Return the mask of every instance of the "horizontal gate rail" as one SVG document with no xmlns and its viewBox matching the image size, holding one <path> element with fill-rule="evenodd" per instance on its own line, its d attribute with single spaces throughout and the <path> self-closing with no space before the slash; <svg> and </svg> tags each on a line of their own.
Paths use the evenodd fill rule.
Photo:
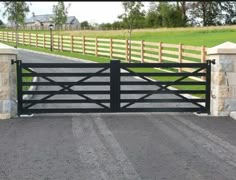
<svg viewBox="0 0 236 180">
<path fill-rule="evenodd" d="M 74 99 L 55 99 L 51 100 L 24 100 L 21 102 L 26 103 L 108 103 L 111 101 L 108 99 L 100 99 L 98 100 L 94 99 L 90 101 L 83 99 L 76 100 Z"/>
<path fill-rule="evenodd" d="M 74 90 L 70 91 L 22 91 L 22 94 L 54 94 L 52 95 L 61 94 L 110 94 L 110 91 L 97 91 L 99 90 L 95 91 L 77 91 Z"/>
<path fill-rule="evenodd" d="M 110 112 L 103 108 L 83 108 L 85 109 L 79 108 L 71 108 L 67 109 L 63 108 L 43 108 L 45 109 L 41 108 L 43 109 L 28 109 L 22 112 L 29 113 L 106 113 Z"/>
<path fill-rule="evenodd" d="M 22 82 L 22 85 L 25 86 L 47 86 L 64 85 L 82 86 L 96 86 L 101 85 L 105 86 L 106 85 L 110 85 L 110 82 L 84 82 L 79 84 L 76 82 L 61 82 L 57 81 L 59 82 Z M 203 82 L 186 81 L 184 82 L 174 82 L 173 84 L 173 81 L 165 82 L 166 81 L 157 82 L 153 82 L 131 81 L 126 81 L 124 82 L 120 82 L 120 85 L 155 85 L 204 85 L 207 83 Z"/>
<path fill-rule="evenodd" d="M 157 91 L 159 90 L 152 90 L 154 91 L 150 90 L 121 90 L 121 92 L 120 90 L 121 94 L 145 94 L 149 93 L 156 94 L 204 94 L 207 92 L 204 90 L 163 90 Z"/>
<path fill-rule="evenodd" d="M 22 68 L 109 68 L 110 66 L 110 64 L 108 63 L 22 63 Z"/>
<path fill-rule="evenodd" d="M 184 107 L 178 108 L 173 108 L 170 107 L 166 108 L 123 108 L 122 107 L 121 112 L 205 112 L 205 108 L 182 108 Z"/>
<path fill-rule="evenodd" d="M 25 86 L 51 86 L 60 85 L 58 86 L 65 85 L 81 86 L 96 86 L 103 85 L 101 86 L 110 85 L 110 82 L 84 82 L 80 83 L 76 82 L 61 82 L 57 81 L 59 82 L 22 82 L 22 85 Z"/>
<path fill-rule="evenodd" d="M 158 73 L 135 73 L 129 72 L 131 73 L 122 73 L 122 76 L 135 76 L 133 75 L 138 76 L 206 76 L 206 73 L 197 73 L 199 72 L 193 73 L 162 73 L 156 72 Z"/>
<path fill-rule="evenodd" d="M 181 68 L 179 67 L 184 68 L 206 68 L 206 63 L 121 63 L 120 66 L 122 68 L 149 68 L 147 67 L 152 68 Z"/>
<path fill-rule="evenodd" d="M 92 76 L 95 74 L 93 73 L 38 73 L 34 72 L 36 73 L 22 73 L 22 76 L 25 77 L 35 77 L 33 76 L 41 77 L 45 76 L 46 77 L 75 77 L 75 76 L 77 77 Z M 95 75 L 99 77 L 110 76 L 110 73 L 103 73 L 101 74 Z"/>
<path fill-rule="evenodd" d="M 76 77 L 85 76 L 89 76 L 94 74 L 92 73 L 22 73 L 22 76 L 27 77 L 31 77 L 35 76 L 42 77 L 40 76 L 55 77 L 69 77 L 78 76 Z M 206 76 L 206 73 L 135 73 L 136 76 Z M 110 73 L 103 73 L 101 74 L 95 76 L 103 77 L 106 76 L 110 76 Z M 122 73 L 122 76 L 134 76 L 134 74 L 132 73 Z"/>
<path fill-rule="evenodd" d="M 138 103 L 147 103 L 145 102 L 153 103 L 151 102 L 159 103 L 174 102 L 181 102 L 185 103 L 186 102 L 190 102 L 184 99 L 143 99 L 143 100 Z M 207 100 L 203 99 L 192 99 L 189 101 L 194 102 L 204 102 Z M 122 99 L 119 101 L 124 102 L 129 102 L 137 99 Z"/>
<path fill-rule="evenodd" d="M 154 82 L 156 81 L 150 82 L 134 81 L 124 81 L 119 83 L 122 85 L 205 85 L 205 82 L 198 82 L 188 81 L 182 82 L 184 81 L 178 82 L 168 81 L 164 81 Z"/>
</svg>

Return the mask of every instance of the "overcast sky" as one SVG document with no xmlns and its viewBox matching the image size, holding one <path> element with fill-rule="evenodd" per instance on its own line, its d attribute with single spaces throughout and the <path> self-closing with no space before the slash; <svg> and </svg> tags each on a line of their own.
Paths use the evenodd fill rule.
<svg viewBox="0 0 236 180">
<path fill-rule="evenodd" d="M 82 1 L 76 2 L 72 2 L 66 1 L 65 4 L 67 7 L 70 2 L 71 4 L 71 8 L 70 6 L 68 15 L 71 16 L 76 16 L 79 21 L 81 22 L 86 20 L 90 23 L 111 23 L 117 20 L 117 16 L 123 13 L 123 10 L 121 2 L 115 1 L 111 2 L 107 1 L 102 2 L 94 1 L 95 2 L 88 1 L 80 2 Z M 57 1 L 52 2 L 52 1 L 47 2 L 43 1 L 33 2 L 27 1 L 28 5 L 30 2 L 30 11 L 27 16 L 27 17 L 31 17 L 33 12 L 37 15 L 47 14 L 51 14 L 52 12 L 52 8 L 54 4 L 57 4 Z M 0 18 L 5 24 L 7 21 L 7 19 L 2 17 L 2 14 L 4 10 L 2 2 L 0 2 Z M 147 11 L 149 4 L 149 2 L 143 2 L 144 6 L 145 4 L 145 8 Z"/>
</svg>

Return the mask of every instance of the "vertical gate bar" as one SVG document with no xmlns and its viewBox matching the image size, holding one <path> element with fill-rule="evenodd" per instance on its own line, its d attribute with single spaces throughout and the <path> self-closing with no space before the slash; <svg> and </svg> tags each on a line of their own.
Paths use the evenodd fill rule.
<svg viewBox="0 0 236 180">
<path fill-rule="evenodd" d="M 211 86 L 211 60 L 207 60 L 206 62 L 207 66 L 206 71 L 206 104 L 205 109 L 206 107 L 206 111 L 210 116 L 210 102 L 211 98 L 210 100 Z"/>
<path fill-rule="evenodd" d="M 118 60 L 111 60 L 110 65 L 110 108 L 111 112 L 119 112 L 120 110 L 120 61 Z"/>
<path fill-rule="evenodd" d="M 22 101 L 22 65 L 21 67 L 22 62 L 21 60 L 17 60 L 16 67 L 17 65 L 17 96 L 18 104 L 17 109 L 18 115 L 21 115 L 22 113 L 23 108 Z"/>
</svg>

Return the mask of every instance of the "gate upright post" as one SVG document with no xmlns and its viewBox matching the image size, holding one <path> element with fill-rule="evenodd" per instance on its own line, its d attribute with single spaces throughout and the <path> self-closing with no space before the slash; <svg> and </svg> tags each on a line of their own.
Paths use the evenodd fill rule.
<svg viewBox="0 0 236 180">
<path fill-rule="evenodd" d="M 211 60 L 207 60 L 206 63 L 207 63 L 206 74 L 206 103 L 205 108 L 206 106 L 206 112 L 210 115 L 211 112 L 210 111 L 211 95 L 210 97 L 211 93 L 211 64 L 212 64 Z"/>
<path fill-rule="evenodd" d="M 118 60 L 111 60 L 110 65 L 110 106 L 111 112 L 119 112 L 120 110 L 120 61 Z"/>
<path fill-rule="evenodd" d="M 17 60 L 16 62 L 17 70 L 17 99 L 18 101 L 17 112 L 19 116 L 22 112 L 22 108 L 23 110 L 22 105 L 22 69 L 21 65 L 22 61 L 21 60 Z"/>
</svg>

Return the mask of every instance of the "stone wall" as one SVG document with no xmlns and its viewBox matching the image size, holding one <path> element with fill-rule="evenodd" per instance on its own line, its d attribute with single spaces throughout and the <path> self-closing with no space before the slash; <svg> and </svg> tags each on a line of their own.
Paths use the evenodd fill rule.
<svg viewBox="0 0 236 180">
<path fill-rule="evenodd" d="M 17 95 L 16 66 L 11 64 L 11 59 L 16 60 L 17 55 L 17 51 L 16 49 L 6 45 L 0 43 L 0 119 L 8 119 L 8 118 L 16 116 L 17 110 Z"/>
</svg>

